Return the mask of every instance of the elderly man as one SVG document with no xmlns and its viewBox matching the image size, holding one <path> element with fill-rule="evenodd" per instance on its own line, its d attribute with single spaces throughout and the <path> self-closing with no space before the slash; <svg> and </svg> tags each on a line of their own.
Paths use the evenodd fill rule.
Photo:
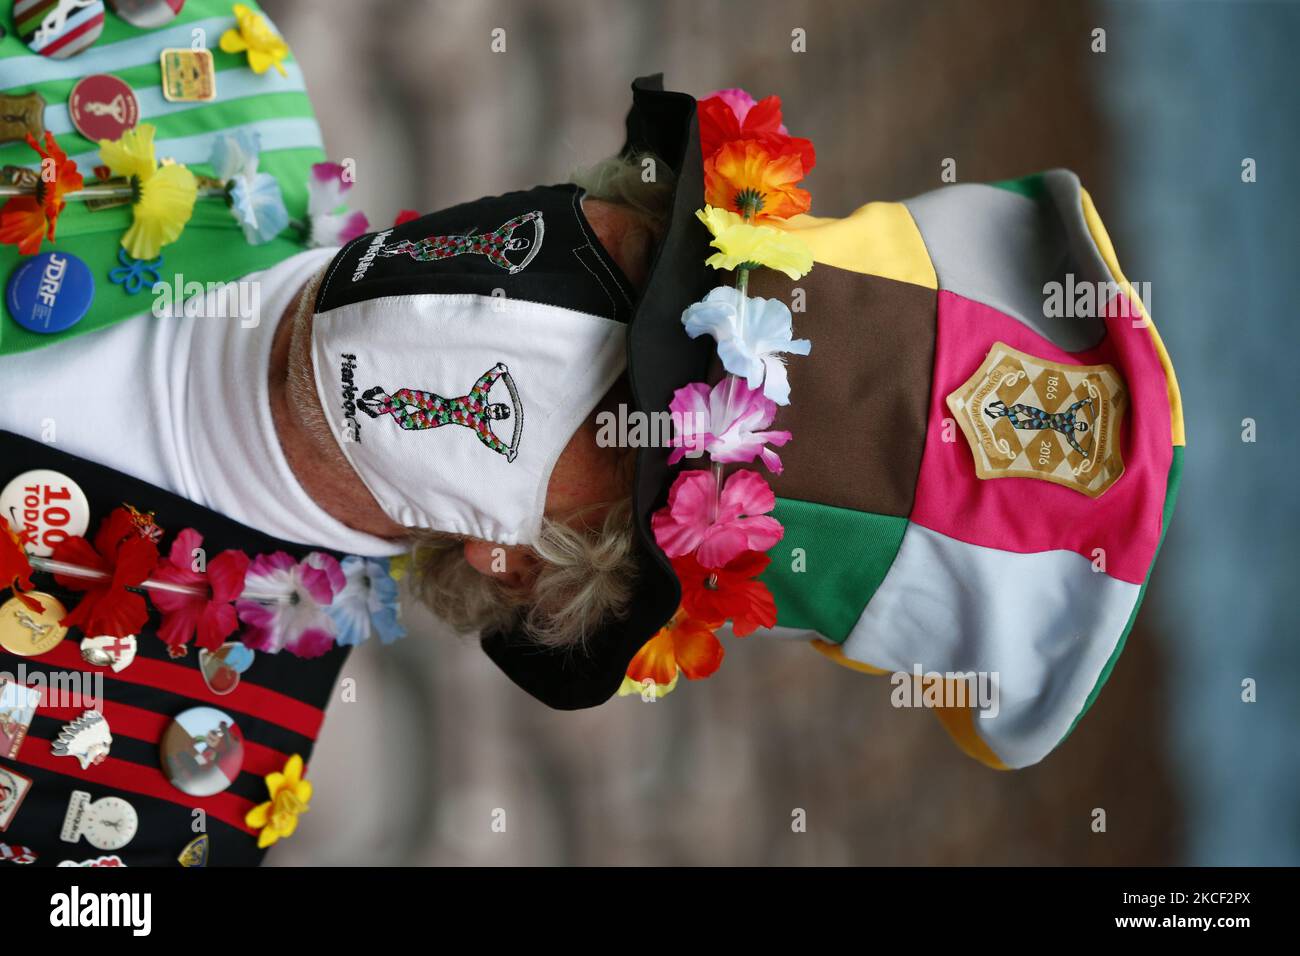
<svg viewBox="0 0 1300 956">
<path fill-rule="evenodd" d="M 38 703 L 1 758 L 17 789 L 0 816 L 0 859 L 51 865 L 110 853 L 129 865 L 255 863 L 310 805 L 299 782 L 349 643 L 397 629 L 383 558 L 409 552 L 413 537 L 457 555 L 444 574 L 420 575 L 450 616 L 468 624 L 479 599 L 454 583 L 480 568 L 505 595 L 511 621 L 531 640 L 570 642 L 628 614 L 639 558 L 629 517 L 631 455 L 594 442 L 596 412 L 626 399 L 626 333 L 637 306 L 671 316 L 708 288 L 704 236 L 664 241 L 675 206 L 697 206 L 701 195 L 693 100 L 649 82 L 638 87 L 624 152 L 565 183 L 464 203 L 335 248 L 307 249 L 289 233 L 250 247 L 224 208 L 199 209 L 181 239 L 163 249 L 165 279 L 256 287 L 257 314 L 235 314 L 249 299 L 215 290 L 160 319 L 107 278 L 129 210 L 91 212 L 71 202 L 53 252 L 90 264 L 95 298 L 81 323 L 51 336 L 19 325 L 12 300 L 0 336 L 0 489 L 5 519 L 0 566 L 17 574 L 0 595 L 0 681 L 35 689 Z M 165 731 L 172 720 L 189 727 L 238 725 L 240 743 L 201 794 L 163 758 Z M 272 120 L 257 96 L 187 113 L 202 135 L 159 143 L 159 155 L 201 164 L 217 132 Z M 96 54 L 109 70 L 159 62 L 145 35 L 111 19 Z M 20 55 L 13 37 L 3 84 L 19 96 L 25 76 L 74 75 L 78 63 Z M 261 163 L 289 189 L 319 152 L 265 150 Z M 86 169 L 89 143 L 46 113 L 61 146 Z M 243 59 L 217 51 L 221 89 L 245 83 Z M 172 31 L 189 29 L 226 8 L 192 0 Z M 95 726 L 94 760 L 85 759 L 66 727 Z M 94 809 L 111 807 L 122 832 L 96 831 Z M 659 292 L 645 295 L 652 261 L 657 261 Z M 5 246 L 6 272 L 17 272 L 24 261 Z M 156 98 L 144 86 L 134 92 L 144 108 Z M 680 199 L 676 188 L 683 163 L 690 167 Z"/>
<path fill-rule="evenodd" d="M 223 851 L 242 863 L 293 828 L 286 820 L 304 801 L 296 763 L 267 778 L 272 801 L 256 807 L 258 776 L 280 757 L 309 751 L 342 656 L 335 564 L 355 571 L 347 587 L 369 588 L 377 573 L 364 559 L 413 552 L 413 588 L 452 625 L 482 632 L 484 650 L 519 685 L 554 708 L 593 707 L 616 693 L 636 652 L 673 622 L 684 589 L 650 532 L 650 516 L 669 491 L 668 449 L 616 447 L 597 440 L 596 416 L 621 406 L 658 414 L 681 387 L 710 375 L 711 348 L 682 329 L 681 313 L 718 283 L 706 265 L 709 237 L 693 215 L 703 204 L 703 167 L 694 99 L 637 81 L 624 151 L 567 183 L 483 198 L 356 238 L 342 247 L 282 255 L 240 281 L 259 283 L 266 322 L 253 324 L 190 315 L 157 321 L 139 317 L 0 361 L 6 392 L 23 398 L 0 411 L 16 481 L 87 483 L 92 512 L 115 498 L 156 513 L 167 534 L 192 526 L 206 543 L 256 555 L 238 597 L 243 645 L 259 652 L 243 676 L 244 768 L 212 806 Z M 1176 384 L 1158 339 L 1123 278 L 1090 200 L 1071 174 L 1057 171 L 998 186 L 958 186 L 901 203 L 870 203 L 842 220 L 801 216 L 787 224 L 810 248 L 818 267 L 798 282 L 760 271 L 752 291 L 773 301 L 809 304 L 801 323 L 815 349 L 789 370 L 794 402 L 774 422 L 796 434 L 772 489 L 785 536 L 762 580 L 777 601 L 776 634 L 808 640 L 828 657 L 861 671 L 912 675 L 939 691 L 932 705 L 961 748 L 994 768 L 1041 761 L 1090 706 L 1122 648 L 1176 493 L 1181 427 Z M 141 863 L 176 855 L 176 808 L 195 805 L 111 758 L 97 785 L 117 788 L 140 802 Z M 47 827 L 78 774 L 41 746 L 54 729 L 39 714 L 22 753 L 41 801 L 18 822 Z M 1101 312 L 1064 323 L 1044 314 L 1041 289 L 1067 272 L 1120 289 Z M 194 676 L 181 641 L 168 641 L 167 597 L 154 597 L 169 650 L 140 633 L 141 678 L 155 693 Z M 192 537 L 171 547 L 171 574 L 216 600 L 221 581 L 183 568 Z M 979 713 L 941 691 L 976 674 L 998 695 Z M 110 705 L 146 710 L 146 700 L 111 681 Z M 94 538 L 101 560 L 127 551 L 119 533 Z M 104 717 L 132 732 L 134 711 L 108 705 Z M 31 647 L 33 662 L 67 665 L 67 656 Z M 58 452 L 38 442 L 49 421 L 58 421 Z"/>
</svg>

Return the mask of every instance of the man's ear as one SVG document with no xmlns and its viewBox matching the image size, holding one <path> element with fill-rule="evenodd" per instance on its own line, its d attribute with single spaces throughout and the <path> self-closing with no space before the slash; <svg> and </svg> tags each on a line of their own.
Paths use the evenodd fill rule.
<svg viewBox="0 0 1300 956">
<path fill-rule="evenodd" d="M 538 559 L 531 549 L 520 546 L 508 546 L 493 542 L 470 538 L 465 541 L 463 551 L 467 563 L 481 574 L 492 578 L 511 588 L 521 588 L 530 584 L 537 570 Z"/>
</svg>

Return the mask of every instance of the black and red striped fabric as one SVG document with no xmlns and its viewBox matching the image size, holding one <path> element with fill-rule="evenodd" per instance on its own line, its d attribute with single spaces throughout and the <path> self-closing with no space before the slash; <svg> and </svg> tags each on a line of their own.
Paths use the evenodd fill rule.
<svg viewBox="0 0 1300 956">
<path fill-rule="evenodd" d="M 79 652 L 81 634 L 74 629 L 50 653 L 27 659 L 0 650 L 0 676 L 15 677 L 44 674 L 46 687 L 63 687 L 70 674 L 102 675 L 102 708 L 114 737 L 110 757 L 83 771 L 75 758 L 55 755 L 50 750 L 61 728 L 87 708 L 61 706 L 57 691 L 47 694 L 15 759 L 0 758 L 0 765 L 34 782 L 0 842 L 34 849 L 38 866 L 90 859 L 114 852 L 129 866 L 177 866 L 180 851 L 202 831 L 210 837 L 210 865 L 257 865 L 265 854 L 243 821 L 248 810 L 267 799 L 264 775 L 281 769 L 290 755 L 300 754 L 310 767 L 311 753 L 348 649 L 336 647 L 321 658 L 306 660 L 291 655 L 259 653 L 233 693 L 218 696 L 208 689 L 199 670 L 197 648 L 174 660 L 157 634 L 159 615 L 151 609 L 149 623 L 137 637 L 136 659 L 120 673 L 84 663 Z M 65 474 L 84 490 L 91 508 L 90 538 L 102 517 L 125 503 L 155 514 L 155 521 L 165 532 L 160 548 L 165 553 L 174 535 L 185 528 L 196 528 L 209 555 L 234 547 L 251 556 L 280 550 L 299 558 L 315 549 L 276 540 L 170 493 L 38 442 L 0 431 L 0 486 L 26 471 L 45 467 Z M 196 706 L 212 706 L 232 716 L 245 737 L 242 770 L 227 791 L 204 799 L 190 796 L 172 786 L 163 772 L 158 742 L 174 716 Z M 131 842 L 121 850 L 101 851 L 83 841 L 71 845 L 59 837 L 73 790 L 89 792 L 93 801 L 112 794 L 128 801 L 137 812 L 140 827 Z M 80 596 L 58 586 L 50 574 L 38 573 L 33 578 L 37 590 L 54 595 L 71 610 Z"/>
</svg>

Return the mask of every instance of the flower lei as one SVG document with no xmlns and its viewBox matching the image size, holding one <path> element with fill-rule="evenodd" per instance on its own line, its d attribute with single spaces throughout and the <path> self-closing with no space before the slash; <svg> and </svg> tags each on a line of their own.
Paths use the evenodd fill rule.
<svg viewBox="0 0 1300 956">
<path fill-rule="evenodd" d="M 161 248 L 179 239 L 199 198 L 222 198 L 251 245 L 266 244 L 292 225 L 308 247 L 341 245 L 370 229 L 364 215 L 339 208 L 351 182 L 340 165 L 322 162 L 313 166 L 308 180 L 308 213 L 305 223 L 290 219 L 278 182 L 272 175 L 256 171 L 261 142 L 256 132 L 241 128 L 215 138 L 211 160 L 214 176 L 197 176 L 183 164 L 155 157 L 154 125 L 142 122 L 114 141 L 99 141 L 101 165 L 95 168 L 95 180 L 88 184 L 75 164 L 46 131 L 43 146 L 29 133 L 25 139 L 40 157 L 40 170 L 22 169 L 0 187 L 0 197 L 9 197 L 0 210 L 0 243 L 17 245 L 20 255 L 34 255 L 45 240 L 54 241 L 58 219 L 70 201 L 131 204 L 133 222 L 121 239 L 123 253 L 155 270 Z M 283 76 L 288 47 L 262 16 L 242 4 L 233 6 L 237 26 L 222 34 L 221 49 L 230 53 L 246 52 L 250 69 L 259 76 L 273 67 Z M 112 279 L 133 294 L 143 288 L 142 269 L 118 256 L 123 269 Z"/>
<path fill-rule="evenodd" d="M 750 271 L 770 267 L 796 280 L 812 269 L 812 254 L 796 236 L 773 225 L 810 209 L 811 197 L 797 185 L 816 163 L 812 142 L 789 134 L 782 122 L 780 98 L 772 96 L 756 101 L 741 89 L 716 92 L 698 104 L 706 205 L 696 215 L 713 236 L 709 267 L 735 271 L 735 286 L 721 286 L 684 310 L 681 320 L 689 336 L 712 335 L 726 374 L 715 386 L 697 381 L 677 390 L 670 405 L 675 428 L 669 464 L 708 454 L 710 468 L 681 471 L 670 488 L 667 505 L 651 516 L 652 531 L 682 584 L 682 601 L 673 618 L 632 658 L 621 692 L 655 699 L 673 690 L 681 674 L 692 680 L 708 677 L 720 666 L 725 651 L 714 632 L 729 621 L 737 638 L 776 624 L 776 602 L 759 576 L 771 562 L 765 553 L 781 539 L 785 530 L 772 515 L 777 499 L 762 474 L 748 469 L 726 474 L 727 464 L 761 462 L 770 473 L 781 474 L 782 462 L 775 449 L 791 440 L 790 432 L 770 430 L 778 405 L 790 404 L 790 392 L 783 355 L 809 355 L 811 342 L 792 338 L 792 316 L 784 302 L 747 296 Z"/>
<path fill-rule="evenodd" d="M 191 527 L 178 532 L 165 556 L 156 543 L 162 534 L 149 517 L 127 507 L 113 510 L 100 524 L 92 541 L 80 536 L 64 538 L 49 559 L 26 555 L 20 535 L 0 515 L 0 588 L 9 589 L 28 606 L 41 611 L 38 601 L 23 592 L 31 590 L 33 570 L 51 572 L 58 584 L 83 596 L 59 623 L 89 635 L 122 637 L 138 633 L 147 623 L 150 603 L 161 616 L 158 634 L 174 657 L 183 656 L 191 643 L 213 652 L 243 625 L 238 640 L 253 650 L 276 654 L 282 650 L 304 658 L 319 657 L 336 645 L 355 646 L 376 633 L 385 645 L 406 635 L 401 621 L 396 567 L 387 560 L 349 556 L 340 561 L 323 552 L 312 552 L 299 560 L 282 551 L 250 557 L 241 550 L 226 550 L 209 559 L 204 552 L 202 535 Z"/>
</svg>

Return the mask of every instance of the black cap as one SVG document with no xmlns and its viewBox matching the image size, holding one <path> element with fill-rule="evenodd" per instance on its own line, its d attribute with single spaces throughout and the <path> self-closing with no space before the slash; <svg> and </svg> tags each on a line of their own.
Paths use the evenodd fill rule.
<svg viewBox="0 0 1300 956">
<path fill-rule="evenodd" d="M 684 309 L 719 283 L 716 272 L 704 264 L 711 252 L 709 233 L 694 215 L 704 204 L 703 170 L 695 99 L 688 94 L 663 90 L 662 73 L 633 81 L 633 104 L 626 121 L 627 137 L 623 154 L 649 150 L 671 166 L 677 177 L 667 229 L 654 254 L 649 276 L 629 323 L 627 364 L 634 412 L 665 412 L 676 389 L 705 377 L 714 351 L 709 338 L 690 339 L 679 320 Z M 487 633 L 481 638 L 484 651 L 516 684 L 547 705 L 561 710 L 598 706 L 617 692 L 633 656 L 676 612 L 681 596 L 680 584 L 650 531 L 650 514 L 666 500 L 668 448 L 640 448 L 637 453 L 633 498 L 639 574 L 628 616 L 590 636 L 585 649 L 549 649 L 538 644 L 519 626 L 512 630 Z"/>
</svg>

